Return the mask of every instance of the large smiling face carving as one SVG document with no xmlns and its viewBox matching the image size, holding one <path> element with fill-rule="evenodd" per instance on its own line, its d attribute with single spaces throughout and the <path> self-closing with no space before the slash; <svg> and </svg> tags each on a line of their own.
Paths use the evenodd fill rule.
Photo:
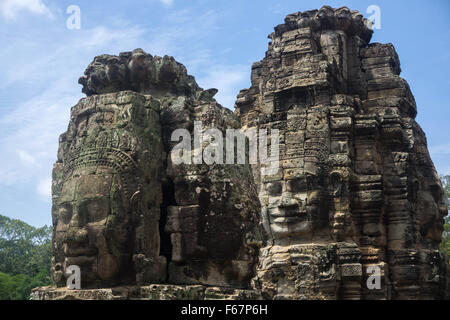
<svg viewBox="0 0 450 320">
<path fill-rule="evenodd" d="M 61 136 L 58 159 L 53 171 L 53 203 L 52 207 L 53 225 L 53 240 L 52 279 L 57 286 L 65 286 L 67 277 L 65 273 L 69 265 L 78 265 L 81 270 L 81 288 L 99 288 L 117 285 L 141 283 L 155 283 L 164 280 L 166 276 L 166 257 L 159 256 L 160 250 L 159 226 L 161 198 L 162 144 L 156 137 L 160 136 L 159 115 L 159 106 L 153 98 L 130 92 L 121 92 L 82 99 L 72 110 L 68 131 Z M 152 130 L 143 130 L 150 126 Z"/>
<path fill-rule="evenodd" d="M 104 283 L 115 283 L 118 278 L 126 277 L 126 270 L 131 270 L 131 253 L 130 248 L 133 244 L 133 239 L 130 216 L 121 193 L 122 186 L 118 175 L 113 173 L 110 168 L 76 170 L 73 175 L 64 183 L 58 203 L 57 210 L 58 217 L 55 236 L 56 242 L 61 251 L 62 259 L 56 263 L 55 267 L 63 271 L 70 265 L 78 265 L 81 269 L 83 285 L 88 286 L 100 281 Z"/>
<path fill-rule="evenodd" d="M 320 201 L 323 194 L 320 184 L 320 177 L 313 175 L 303 175 L 290 180 L 269 182 L 265 184 L 265 191 L 267 198 L 267 204 L 263 209 L 267 214 L 269 220 L 270 232 L 276 240 L 289 238 L 298 240 L 307 239 L 312 236 L 312 232 L 316 227 L 323 202 Z"/>
</svg>

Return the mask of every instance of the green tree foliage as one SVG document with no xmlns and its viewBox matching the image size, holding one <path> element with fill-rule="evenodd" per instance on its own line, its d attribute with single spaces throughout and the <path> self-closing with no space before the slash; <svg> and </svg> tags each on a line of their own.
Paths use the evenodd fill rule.
<svg viewBox="0 0 450 320">
<path fill-rule="evenodd" d="M 35 228 L 20 220 L 10 218 L 0 215 L 0 299 L 13 300 L 24 299 L 28 299 L 31 289 L 38 286 L 42 286 L 50 284 L 51 247 L 51 227 L 46 226 L 39 228 Z"/>
<path fill-rule="evenodd" d="M 450 262 L 450 215 L 449 215 L 445 217 L 445 219 L 444 230 L 440 247 L 441 252 L 442 252 L 447 255 L 449 259 L 449 264 Z M 444 195 L 448 209 L 450 210 L 450 176 L 448 175 L 446 176 L 442 176 L 441 178 L 443 185 L 444 191 Z"/>
</svg>

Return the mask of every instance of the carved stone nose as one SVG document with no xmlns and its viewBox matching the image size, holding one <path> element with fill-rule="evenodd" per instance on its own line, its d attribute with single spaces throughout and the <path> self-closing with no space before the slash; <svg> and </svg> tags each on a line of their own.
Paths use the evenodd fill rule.
<svg viewBox="0 0 450 320">
<path fill-rule="evenodd" d="M 281 205 L 283 207 L 287 207 L 291 206 L 296 205 L 296 203 L 292 197 L 292 195 L 293 194 L 286 192 L 282 194 Z"/>
<path fill-rule="evenodd" d="M 86 230 L 78 227 L 79 226 L 71 226 L 70 224 L 69 230 L 66 235 L 64 239 L 65 244 L 66 243 L 78 243 L 78 244 L 86 242 L 88 238 L 88 235 Z"/>
<path fill-rule="evenodd" d="M 75 228 L 79 227 L 79 218 L 78 214 L 74 213 L 76 214 L 73 214 L 71 219 L 69 223 L 69 227 L 71 228 Z"/>
</svg>

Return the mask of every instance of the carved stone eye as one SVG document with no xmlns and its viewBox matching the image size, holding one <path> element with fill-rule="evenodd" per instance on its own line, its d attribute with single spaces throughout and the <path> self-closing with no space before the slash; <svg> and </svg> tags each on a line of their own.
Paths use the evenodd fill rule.
<svg viewBox="0 0 450 320">
<path fill-rule="evenodd" d="M 59 217 L 64 224 L 68 224 L 70 221 L 72 217 L 72 209 L 70 205 L 68 204 L 63 204 L 59 209 L 58 216 L 59 214 Z"/>
<path fill-rule="evenodd" d="M 443 193 L 442 189 L 439 185 L 435 184 L 433 184 L 429 187 L 430 189 L 430 191 L 435 201 L 435 202 L 439 203 L 442 197 L 442 193 Z"/>
<path fill-rule="evenodd" d="M 282 191 L 282 183 L 280 182 L 271 182 L 273 183 L 269 183 L 267 187 L 267 192 L 268 190 L 269 195 L 273 196 L 277 196 L 281 195 Z"/>
<path fill-rule="evenodd" d="M 288 186 L 289 190 L 295 193 L 304 192 L 308 190 L 308 187 L 306 178 L 297 178 L 288 181 Z"/>
<path fill-rule="evenodd" d="M 91 223 L 98 222 L 104 219 L 108 216 L 110 210 L 108 201 L 105 199 L 94 199 L 88 201 L 84 203 L 80 211 L 84 212 L 83 213 L 84 219 L 87 223 Z"/>
</svg>

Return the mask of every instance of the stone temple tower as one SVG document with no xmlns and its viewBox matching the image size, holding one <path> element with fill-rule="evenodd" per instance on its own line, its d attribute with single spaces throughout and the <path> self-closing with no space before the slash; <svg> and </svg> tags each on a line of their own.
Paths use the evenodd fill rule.
<svg viewBox="0 0 450 320">
<path fill-rule="evenodd" d="M 440 181 L 429 155 L 425 135 L 415 120 L 416 104 L 407 82 L 400 77 L 400 61 L 392 44 L 370 43 L 372 32 L 370 24 L 360 13 L 344 7 L 337 9 L 325 6 L 318 10 L 289 14 L 270 36 L 271 40 L 264 59 L 253 64 L 251 75 L 251 87 L 240 92 L 236 104 L 236 113 L 240 117 L 243 129 L 268 128 L 279 130 L 280 169 L 276 174 L 262 176 L 259 164 L 253 168 L 262 209 L 261 216 L 268 238 L 267 244 L 260 252 L 256 285 L 267 298 L 312 299 L 422 299 L 443 298 L 446 291 L 446 262 L 438 250 L 442 232 L 443 218 L 447 213 Z M 371 276 L 380 277 L 378 286 Z"/>
<path fill-rule="evenodd" d="M 401 72 L 399 58 L 392 44 L 370 43 L 372 32 L 370 24 L 359 12 L 325 6 L 318 10 L 289 14 L 270 36 L 271 40 L 264 59 L 252 65 L 250 88 L 242 90 L 237 97 L 235 113 L 221 106 L 214 98 L 217 89 L 201 89 L 184 66 L 170 57 L 153 56 L 139 49 L 114 55 L 96 56 L 79 81 L 86 96 L 72 108 L 68 130 L 60 136 L 58 155 L 53 171 L 53 197 L 52 286 L 33 289 L 31 299 L 449 299 L 450 270 L 445 256 L 438 251 L 443 229 L 443 217 L 447 215 L 442 186 L 427 149 L 425 134 L 415 120 L 417 110 L 415 101 L 407 82 L 399 76 Z M 191 135 L 206 135 L 210 129 L 220 133 L 213 138 L 219 151 L 228 141 L 220 134 L 231 128 L 245 133 L 267 131 L 268 150 L 279 149 L 279 156 L 260 163 L 176 163 L 171 156 L 180 141 L 172 133 L 183 129 L 182 139 L 190 147 L 186 154 L 189 159 L 205 152 L 213 142 L 191 143 Z M 68 270 L 75 265 L 81 269 L 81 290 L 67 290 Z"/>
</svg>

